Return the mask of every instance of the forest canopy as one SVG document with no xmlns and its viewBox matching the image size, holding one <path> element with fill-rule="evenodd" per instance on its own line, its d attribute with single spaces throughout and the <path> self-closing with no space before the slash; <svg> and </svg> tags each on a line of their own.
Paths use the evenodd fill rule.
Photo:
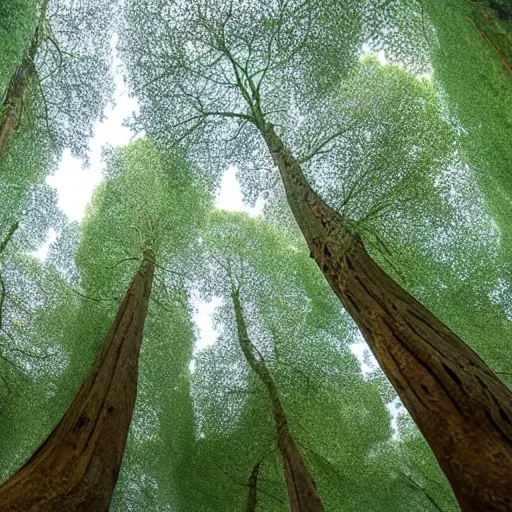
<svg viewBox="0 0 512 512">
<path fill-rule="evenodd" d="M 0 5 L 0 512 L 69 510 L 131 512 L 425 512 L 504 512 L 512 509 L 512 201 L 512 9 L 506 0 L 195 0 L 11 0 Z"/>
</svg>

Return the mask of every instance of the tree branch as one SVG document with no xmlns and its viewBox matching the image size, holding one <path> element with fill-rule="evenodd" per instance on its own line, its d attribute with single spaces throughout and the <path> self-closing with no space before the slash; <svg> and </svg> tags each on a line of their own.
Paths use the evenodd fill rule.
<svg viewBox="0 0 512 512">
<path fill-rule="evenodd" d="M 405 472 L 404 471 L 402 472 L 412 487 L 417 489 L 420 490 L 437 511 L 442 512 L 443 512 L 443 510 L 430 495 L 426 489 L 415 481 L 412 477 Z"/>
<path fill-rule="evenodd" d="M 0 255 L 3 253 L 19 226 L 19 222 L 15 221 L 11 226 L 9 230 L 9 231 L 4 239 L 0 244 Z"/>
<path fill-rule="evenodd" d="M 339 130 L 327 138 L 323 141 L 312 151 L 306 156 L 302 157 L 297 160 L 299 164 L 303 164 L 307 162 L 316 156 L 328 152 L 327 150 L 323 150 L 323 148 L 335 139 L 348 132 L 356 123 L 356 121 L 350 124 L 350 125 Z"/>
</svg>

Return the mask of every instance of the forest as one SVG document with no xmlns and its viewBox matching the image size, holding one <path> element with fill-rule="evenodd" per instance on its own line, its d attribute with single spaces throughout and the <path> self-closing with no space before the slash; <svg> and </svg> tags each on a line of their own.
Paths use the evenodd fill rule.
<svg viewBox="0 0 512 512">
<path fill-rule="evenodd" d="M 0 512 L 512 512 L 512 2 L 499 0 L 0 0 Z"/>
</svg>

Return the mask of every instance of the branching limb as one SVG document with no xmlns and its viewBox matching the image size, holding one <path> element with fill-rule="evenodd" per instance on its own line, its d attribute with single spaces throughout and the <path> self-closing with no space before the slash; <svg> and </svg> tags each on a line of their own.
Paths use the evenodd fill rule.
<svg viewBox="0 0 512 512">
<path fill-rule="evenodd" d="M 154 302 L 160 307 L 166 311 L 170 313 L 172 313 L 172 310 L 165 305 L 158 299 L 151 295 L 150 298 L 150 300 Z"/>
<path fill-rule="evenodd" d="M 428 492 L 427 489 L 426 489 L 413 479 L 411 475 L 410 475 L 405 472 L 403 472 L 403 474 L 406 478 L 410 486 L 414 488 L 419 490 L 421 492 L 437 511 L 442 512 L 443 512 L 442 508 L 440 507 Z"/>
<path fill-rule="evenodd" d="M 246 488 L 248 484 L 244 482 L 240 482 L 233 477 L 227 472 L 219 465 L 215 463 L 214 464 L 230 481 L 236 485 Z M 285 504 L 285 502 L 284 501 L 265 490 L 258 487 L 257 491 L 267 496 L 278 503 Z"/>
<path fill-rule="evenodd" d="M 140 258 L 132 257 L 127 257 L 129 258 L 125 258 L 119 261 L 114 265 L 112 266 L 108 266 L 107 269 L 112 270 L 119 266 L 121 264 L 128 261 L 140 261 Z"/>
<path fill-rule="evenodd" d="M 4 239 L 0 244 L 0 255 L 2 254 L 11 240 L 13 236 L 19 227 L 19 222 L 15 221 L 11 226 L 9 230 L 9 231 Z"/>
<path fill-rule="evenodd" d="M 37 70 L 34 74 L 34 76 L 37 81 L 38 86 L 41 96 L 45 113 L 44 117 L 47 130 L 49 136 L 55 145 L 55 142 L 53 134 L 50 128 L 49 121 L 49 112 L 48 103 L 42 85 L 42 81 L 39 77 Z"/>
<path fill-rule="evenodd" d="M 298 159 L 299 164 L 303 164 L 307 162 L 319 154 L 323 154 L 328 152 L 328 150 L 324 149 L 329 143 L 351 130 L 356 123 L 355 121 L 347 126 L 340 129 L 324 140 L 314 149 L 308 154 Z"/>
<path fill-rule="evenodd" d="M 97 302 L 108 301 L 115 301 L 119 300 L 119 297 L 112 297 L 108 298 L 100 297 L 94 297 L 87 295 L 84 294 L 80 292 L 68 284 L 68 285 L 72 291 L 83 298 Z"/>
<path fill-rule="evenodd" d="M 45 35 L 45 39 L 48 40 L 57 51 L 58 55 L 58 61 L 57 66 L 41 79 L 40 78 L 40 82 L 42 82 L 49 78 L 49 77 L 53 75 L 61 69 L 63 62 L 63 54 L 58 44 L 54 38 L 48 33 L 46 34 Z"/>
</svg>

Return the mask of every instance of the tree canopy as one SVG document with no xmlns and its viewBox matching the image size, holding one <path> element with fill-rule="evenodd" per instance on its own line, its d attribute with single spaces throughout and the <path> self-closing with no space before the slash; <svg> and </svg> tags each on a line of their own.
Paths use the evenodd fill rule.
<svg viewBox="0 0 512 512">
<path fill-rule="evenodd" d="M 506 0 L 410 0 L 405 2 L 334 0 L 124 0 L 19 0 L 0 3 L 0 429 L 0 478 L 4 483 L 24 465 L 63 417 L 90 371 L 134 277 L 149 254 L 155 270 L 140 355 L 137 399 L 120 472 L 110 505 L 112 511 L 210 512 L 312 510 L 293 504 L 276 416 L 276 398 L 325 511 L 476 511 L 462 499 L 418 419 L 402 393 L 407 386 L 425 391 L 421 375 L 400 387 L 366 345 L 368 326 L 358 318 L 328 277 L 333 246 L 350 256 L 349 243 L 358 244 L 385 275 L 442 323 L 438 332 L 462 339 L 484 362 L 504 397 L 512 388 L 512 359 L 508 345 L 512 334 L 512 148 L 512 12 Z M 138 110 L 121 114 L 133 137 L 127 145 L 102 147 L 102 181 L 96 186 L 80 222 L 69 222 L 47 178 L 61 168 L 65 151 L 89 166 L 91 141 L 112 105 L 123 102 L 114 85 L 124 83 Z M 234 167 L 246 211 L 259 200 L 265 204 L 259 216 L 224 209 L 219 200 L 225 172 Z M 489 398 L 489 417 L 506 441 L 512 440 L 511 413 L 504 402 Z M 338 215 L 342 232 L 327 227 L 320 237 L 306 211 L 319 206 Z M 447 368 L 449 399 L 466 393 L 455 357 Z M 293 194 L 296 184 L 309 187 L 302 204 Z M 496 497 L 494 512 L 506 510 Z M 433 355 L 423 366 L 437 363 Z"/>
</svg>

